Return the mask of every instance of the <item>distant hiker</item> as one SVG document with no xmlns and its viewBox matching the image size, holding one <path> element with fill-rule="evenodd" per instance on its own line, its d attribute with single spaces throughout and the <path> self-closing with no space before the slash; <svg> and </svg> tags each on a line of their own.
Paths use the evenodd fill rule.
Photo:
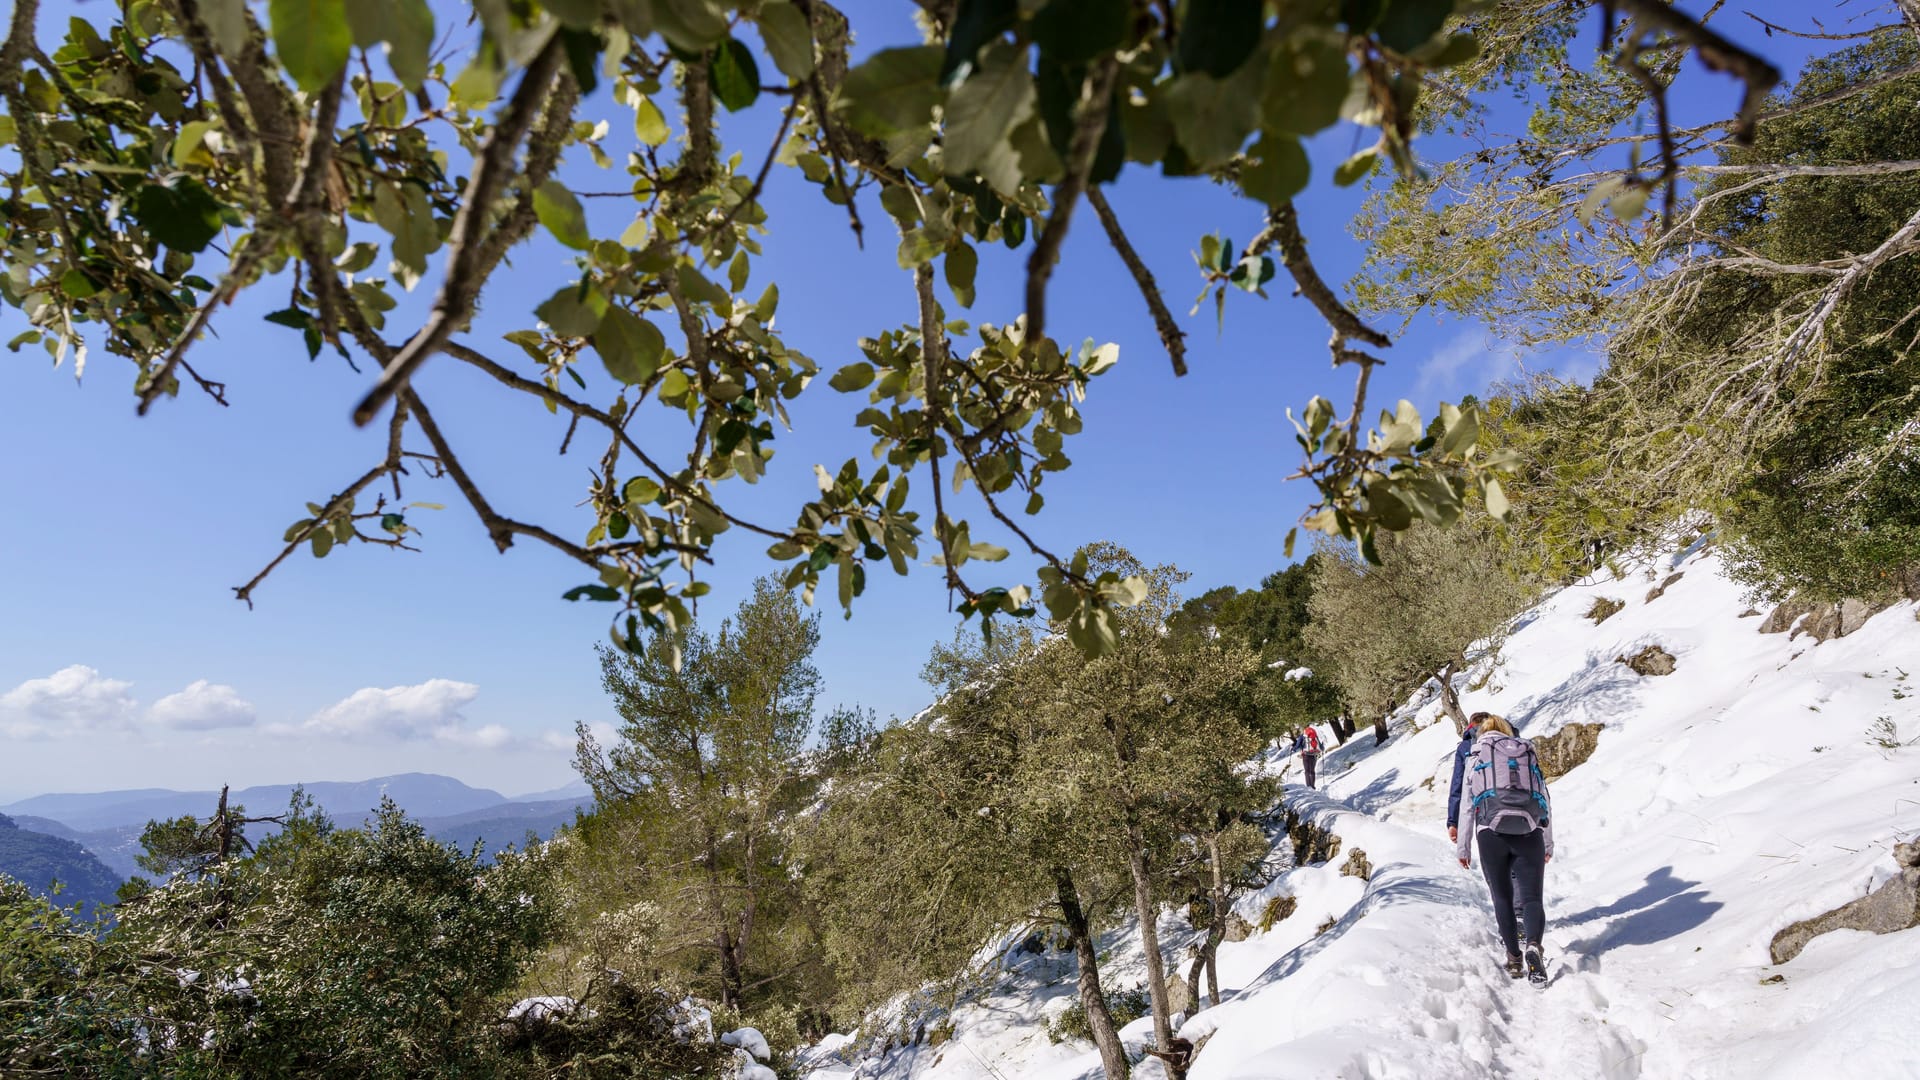
<svg viewBox="0 0 1920 1080">
<path fill-rule="evenodd" d="M 1454 813 L 1457 855 L 1462 867 L 1469 867 L 1476 842 L 1507 957 L 1507 972 L 1516 979 L 1524 974 L 1538 987 L 1548 981 L 1541 950 L 1545 919 L 1542 895 L 1544 868 L 1554 849 L 1548 790 L 1531 743 L 1518 737 L 1504 718 L 1487 713 L 1479 719 L 1478 733 L 1471 744 Z M 1516 899 L 1522 916 L 1515 920 Z"/>
<path fill-rule="evenodd" d="M 1315 770 L 1321 751 L 1321 740 L 1314 726 L 1309 724 L 1297 735 L 1293 745 L 1295 750 L 1300 756 L 1304 767 L 1306 787 L 1315 788 Z"/>
</svg>

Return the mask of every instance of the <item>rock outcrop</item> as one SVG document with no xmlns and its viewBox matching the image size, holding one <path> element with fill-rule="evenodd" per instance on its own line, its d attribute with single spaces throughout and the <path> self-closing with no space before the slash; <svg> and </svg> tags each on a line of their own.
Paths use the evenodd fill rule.
<svg viewBox="0 0 1920 1080">
<path fill-rule="evenodd" d="M 1882 935 L 1920 926 L 1920 841 L 1897 844 L 1893 853 L 1900 871 L 1873 892 L 1819 916 L 1790 925 L 1776 934 L 1770 945 L 1770 954 L 1774 964 L 1786 963 L 1798 955 L 1813 938 L 1836 929 L 1855 929 Z"/>
<path fill-rule="evenodd" d="M 1625 664 L 1638 674 L 1645 676 L 1662 676 L 1670 674 L 1676 669 L 1676 659 L 1659 645 L 1649 645 L 1630 657 L 1622 655 L 1615 658 L 1616 662 Z"/>
<path fill-rule="evenodd" d="M 1549 781 L 1553 781 L 1586 761 L 1597 747 L 1597 737 L 1603 725 L 1595 723 L 1571 723 L 1565 725 L 1551 735 L 1530 738 L 1542 771 Z"/>
</svg>

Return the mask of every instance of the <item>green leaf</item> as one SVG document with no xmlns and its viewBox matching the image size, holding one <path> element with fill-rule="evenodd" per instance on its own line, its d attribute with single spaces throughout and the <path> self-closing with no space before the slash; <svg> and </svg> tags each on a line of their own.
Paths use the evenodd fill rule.
<svg viewBox="0 0 1920 1080">
<path fill-rule="evenodd" d="M 1267 134 L 1257 141 L 1251 151 L 1253 160 L 1240 171 L 1241 185 L 1246 194 L 1272 206 L 1278 206 L 1294 197 L 1307 187 L 1310 175 L 1310 163 L 1304 150 L 1296 136 Z"/>
<path fill-rule="evenodd" d="M 657 147 L 666 143 L 670 136 L 669 128 L 661 111 L 651 98 L 641 97 L 635 107 L 635 131 L 638 138 L 647 145 Z"/>
<path fill-rule="evenodd" d="M 699 54 L 721 42 L 728 34 L 728 18 L 711 0 L 651 0 L 651 13 L 657 29 L 671 45 L 686 53 Z"/>
<path fill-rule="evenodd" d="M 769 322 L 775 317 L 779 300 L 779 292 L 777 283 L 770 283 L 756 303 L 755 308 L 755 314 L 763 324 Z"/>
<path fill-rule="evenodd" d="M 628 480 L 622 491 L 623 500 L 628 504 L 650 504 L 658 499 L 662 490 L 656 482 L 649 478 L 637 476 Z"/>
<path fill-rule="evenodd" d="M 633 385 L 644 383 L 654 375 L 665 352 L 665 341 L 662 332 L 645 319 L 619 306 L 609 304 L 593 335 L 593 345 L 608 373 L 624 384 Z"/>
<path fill-rule="evenodd" d="M 388 23 L 388 61 L 395 74 L 409 90 L 419 90 L 430 71 L 430 52 L 434 39 L 435 24 L 433 15 L 425 0 L 392 0 L 395 4 Z"/>
<path fill-rule="evenodd" d="M 1609 208 L 1616 219 L 1626 223 L 1635 220 L 1644 212 L 1651 193 L 1651 187 L 1643 183 L 1635 183 L 1625 187 L 1609 199 Z"/>
<path fill-rule="evenodd" d="M 246 0 L 203 0 L 199 9 L 217 48 L 221 54 L 230 59 L 239 57 L 247 46 L 250 32 L 246 17 Z"/>
<path fill-rule="evenodd" d="M 1017 158 L 1007 138 L 1011 130 L 1032 114 L 1036 92 L 1024 49 L 997 42 L 986 50 L 973 74 L 952 91 L 946 113 L 943 163 L 947 172 L 954 174 L 982 173 L 997 191 L 1009 194 L 1017 190 L 1021 178 Z"/>
<path fill-rule="evenodd" d="M 749 279 L 750 273 L 750 266 L 746 250 L 743 248 L 738 251 L 728 267 L 728 279 L 730 289 L 737 293 L 744 289 Z"/>
<path fill-rule="evenodd" d="M 713 53 L 709 62 L 715 96 L 728 111 L 738 112 L 751 106 L 759 95 L 759 74 L 756 61 L 746 46 L 736 38 L 728 37 Z"/>
<path fill-rule="evenodd" d="M 949 82 L 961 70 L 974 62 L 981 48 L 994 41 L 1014 25 L 1020 6 L 1017 0 L 959 0 L 939 72 L 939 79 L 943 84 Z"/>
<path fill-rule="evenodd" d="M 82 299 L 98 294 L 98 287 L 80 268 L 70 268 L 62 274 L 60 281 L 61 291 L 71 298 Z"/>
<path fill-rule="evenodd" d="M 1119 346 L 1113 343 L 1108 343 L 1089 350 L 1081 365 L 1082 371 L 1089 376 L 1097 376 L 1114 366 L 1118 361 L 1120 353 Z M 1087 342 L 1091 346 L 1091 338 Z"/>
<path fill-rule="evenodd" d="M 731 308 L 731 297 L 729 293 L 715 284 L 691 266 L 683 263 L 675 270 L 680 286 L 691 299 L 708 303 L 724 316 Z"/>
<path fill-rule="evenodd" d="M 1453 12 L 1454 0 L 1390 0 L 1389 6 L 1375 25 L 1375 36 L 1381 44 L 1403 55 L 1409 54 L 1439 34 L 1448 18 Z"/>
<path fill-rule="evenodd" d="M 1488 477 L 1483 482 L 1483 494 L 1488 514 L 1501 521 L 1508 520 L 1511 508 L 1500 482 L 1496 478 Z"/>
<path fill-rule="evenodd" d="M 535 314 L 559 335 L 573 337 L 586 337 L 596 332 L 603 317 L 609 308 L 605 297 L 596 289 L 590 286 L 585 291 L 584 297 L 579 283 L 572 283 L 562 288 L 535 309 Z"/>
<path fill-rule="evenodd" d="M 1379 154 L 1377 146 L 1365 149 L 1355 154 L 1339 165 L 1334 172 L 1334 181 L 1337 186 L 1351 186 L 1371 173 L 1377 164 Z"/>
<path fill-rule="evenodd" d="M 1457 420 L 1448 427 L 1441 444 L 1442 453 L 1450 456 L 1461 453 L 1477 444 L 1480 434 L 1480 426 L 1477 409 L 1470 408 L 1461 411 Z"/>
<path fill-rule="evenodd" d="M 1575 210 L 1575 215 L 1582 225 L 1589 225 L 1602 204 L 1606 202 L 1627 185 L 1623 178 L 1615 176 L 1601 180 L 1588 192 L 1581 205 Z"/>
<path fill-rule="evenodd" d="M 310 543 L 313 555 L 317 558 L 324 558 L 334 545 L 334 536 L 327 529 L 323 528 L 315 531 L 311 534 Z"/>
<path fill-rule="evenodd" d="M 1302 135 L 1314 134 L 1338 122 L 1352 79 L 1344 42 L 1334 35 L 1301 37 L 1284 43 L 1275 49 L 1268 66 L 1262 106 L 1263 123 L 1267 132 L 1289 132 Z"/>
<path fill-rule="evenodd" d="M 193 178 L 176 176 L 170 184 L 142 184 L 133 200 L 132 217 L 155 239 L 172 249 L 192 253 L 203 251 L 219 232 L 224 208 L 205 186 Z"/>
<path fill-rule="evenodd" d="M 939 78 L 944 49 L 937 45 L 883 49 L 847 73 L 840 92 L 852 124 L 869 135 L 883 137 L 930 122 L 933 107 L 943 99 Z"/>
<path fill-rule="evenodd" d="M 873 365 L 863 362 L 858 362 L 844 366 L 829 379 L 829 385 L 837 391 L 847 393 L 864 389 L 873 383 L 876 373 Z"/>
<path fill-rule="evenodd" d="M 269 0 L 269 15 L 273 41 L 280 62 L 302 90 L 310 93 L 320 90 L 345 68 L 353 44 L 353 33 L 348 24 L 344 0 Z"/>
<path fill-rule="evenodd" d="M 1030 30 L 1033 40 L 1040 46 L 1043 64 L 1071 67 L 1086 63 L 1125 44 L 1134 14 L 1133 5 L 1127 0 L 1051 0 L 1032 19 Z"/>
<path fill-rule="evenodd" d="M 185 168 L 192 156 L 200 147 L 207 133 L 215 129 L 217 125 L 214 121 L 200 120 L 184 124 L 169 153 L 169 159 L 176 168 Z"/>
<path fill-rule="evenodd" d="M 1297 526 L 1289 529 L 1287 534 L 1283 543 L 1283 558 L 1290 559 L 1293 557 L 1293 553 L 1298 530 Z"/>
<path fill-rule="evenodd" d="M 592 246 L 582 205 L 569 189 L 557 179 L 549 179 L 540 185 L 532 199 L 539 222 L 563 244 L 577 250 L 584 250 Z"/>
<path fill-rule="evenodd" d="M 811 75 L 815 65 L 815 58 L 811 30 L 806 16 L 790 0 L 774 0 L 761 6 L 757 19 L 768 54 L 781 72 L 794 82 L 803 81 Z"/>
<path fill-rule="evenodd" d="M 563 599 L 571 601 L 578 601 L 584 599 L 606 602 L 610 602 L 619 600 L 619 594 L 616 590 L 602 584 L 589 584 L 574 587 L 563 594 Z"/>
<path fill-rule="evenodd" d="M 947 251 L 944 266 L 945 279 L 957 302 L 964 308 L 972 307 L 975 297 L 974 285 L 978 260 L 976 251 L 963 240 Z"/>
<path fill-rule="evenodd" d="M 1177 40 L 1176 69 L 1188 73 L 1200 72 L 1223 79 L 1235 71 L 1252 55 L 1261 38 L 1264 15 L 1264 0 L 1186 0 L 1182 7 Z"/>
<path fill-rule="evenodd" d="M 662 378 L 658 394 L 662 401 L 666 401 L 683 397 L 690 388 L 690 381 L 684 372 L 676 368 L 667 372 Z"/>
<path fill-rule="evenodd" d="M 1478 57 L 1481 48 L 1473 34 L 1464 32 L 1451 34 L 1436 48 L 1422 51 L 1418 58 L 1429 68 L 1443 69 L 1467 63 Z"/>
<path fill-rule="evenodd" d="M 1176 139 L 1195 165 L 1204 168 L 1220 165 L 1232 158 L 1259 124 L 1260 97 L 1247 91 L 1244 78 L 1224 80 L 1197 71 L 1179 76 L 1167 89 L 1165 96 Z"/>
</svg>

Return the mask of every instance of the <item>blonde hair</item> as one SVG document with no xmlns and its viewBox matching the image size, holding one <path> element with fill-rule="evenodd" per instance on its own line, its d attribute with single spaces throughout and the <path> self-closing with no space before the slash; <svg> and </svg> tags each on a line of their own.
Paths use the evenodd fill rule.
<svg viewBox="0 0 1920 1080">
<path fill-rule="evenodd" d="M 1480 730 L 1482 734 L 1492 732 L 1511 737 L 1517 734 L 1505 718 L 1496 714 L 1488 714 L 1480 720 Z"/>
</svg>

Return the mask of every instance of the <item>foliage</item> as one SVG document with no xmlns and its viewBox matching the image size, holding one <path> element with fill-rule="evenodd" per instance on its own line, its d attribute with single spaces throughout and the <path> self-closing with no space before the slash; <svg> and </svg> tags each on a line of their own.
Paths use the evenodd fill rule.
<svg viewBox="0 0 1920 1080">
<path fill-rule="evenodd" d="M 1091 1041 L 1092 1037 L 1084 1005 L 1076 999 L 1046 1024 L 1046 1032 L 1050 1042 L 1057 1044 L 1066 1041 Z M 1149 1010 L 1149 995 L 1144 987 L 1114 989 L 1106 992 L 1105 999 L 1116 1026 L 1123 1026 L 1147 1014 Z"/>
<path fill-rule="evenodd" d="M 112 928 L 75 924 L 69 915 L 15 891 L 0 897 L 0 958 L 7 982 L 0 1034 L 8 1074 L 53 1067 L 74 1076 L 483 1076 L 501 1063 L 492 1020 L 498 997 L 511 986 L 552 919 L 538 858 L 511 855 L 490 866 L 438 844 L 388 803 L 366 829 L 338 830 L 302 814 L 252 856 L 235 852 L 195 874 L 182 874 L 123 903 Z"/>
<path fill-rule="evenodd" d="M 582 952 L 574 978 L 598 978 L 607 970 L 675 985 L 732 1008 L 812 1001 L 830 992 L 787 866 L 787 817 L 802 807 L 819 775 L 803 760 L 821 680 L 810 659 L 819 639 L 818 617 L 805 615 L 794 597 L 771 578 L 759 580 L 736 614 L 710 636 L 695 627 L 682 642 L 656 636 L 641 653 L 600 650 L 603 683 L 622 719 L 614 744 L 603 748 L 582 724 L 578 764 L 599 805 L 576 829 L 566 863 L 574 947 Z M 835 725 L 836 738 L 857 739 L 863 718 L 855 711 Z"/>
<path fill-rule="evenodd" d="M 640 630 L 684 631 L 720 533 L 752 532 L 810 600 L 831 568 L 838 601 L 849 608 L 876 563 L 903 573 L 927 543 L 969 617 L 1025 616 L 1034 590 L 1090 655 L 1110 646 L 1102 616 L 1134 595 L 1036 544 L 1008 510 L 1040 511 L 1044 476 L 1065 468 L 1089 384 L 1118 360 L 1113 345 L 1064 346 L 1047 335 L 1046 296 L 1078 204 L 1088 201 L 1133 273 L 1178 373 L 1185 370 L 1182 334 L 1101 191 L 1131 165 L 1223 183 L 1267 215 L 1267 227 L 1236 256 L 1231 240 L 1202 240 L 1200 271 L 1221 312 L 1228 286 L 1260 294 L 1281 264 L 1334 328 L 1333 360 L 1359 370 L 1348 416 L 1317 397 L 1300 414 L 1301 471 L 1321 491 L 1308 527 L 1369 544 L 1374 531 L 1458 517 L 1469 491 L 1498 517 L 1504 460 L 1475 454 L 1477 427 L 1443 404 L 1444 438 L 1428 440 L 1416 407 L 1402 401 L 1368 431 L 1366 381 L 1388 339 L 1349 311 L 1313 268 L 1291 199 L 1311 180 L 1303 140 L 1348 119 L 1370 131 L 1370 143 L 1332 172 L 1334 184 L 1355 184 L 1385 162 L 1416 176 L 1412 143 L 1428 79 L 1513 36 L 1497 10 L 1459 0 L 1152 7 L 1123 2 L 940 0 L 923 5 L 924 40 L 849 59 L 855 27 L 826 0 L 739 5 L 719 0 L 476 2 L 467 20 L 415 0 L 395 4 L 153 0 L 69 21 L 64 39 L 41 46 L 38 0 L 23 0 L 0 47 L 6 269 L 0 297 L 30 323 L 15 339 L 83 372 L 90 347 L 128 358 L 141 411 L 190 384 L 225 405 L 229 388 L 202 341 L 239 293 L 260 289 L 287 301 L 265 317 L 314 358 L 327 351 L 380 372 L 352 416 L 362 425 L 389 408 L 383 457 L 288 525 L 280 554 L 235 593 L 246 601 L 288 554 L 364 544 L 409 549 L 419 538 L 407 460 L 451 481 L 500 550 L 523 538 L 557 548 L 591 575 L 565 596 L 619 604 L 610 633 L 619 647 L 638 650 Z M 761 478 L 793 406 L 823 370 L 777 332 L 778 283 L 748 289 L 769 217 L 761 196 L 775 163 L 794 169 L 862 237 L 861 192 L 872 190 L 899 232 L 896 262 L 915 281 L 916 309 L 897 326 L 875 328 L 825 382 L 864 399 L 854 421 L 875 436 L 878 465 L 819 468 L 820 491 L 781 526 L 739 517 L 725 484 Z M 411 376 L 434 359 L 475 369 L 509 392 L 608 440 L 587 492 L 591 518 L 549 527 L 497 510 L 467 469 Z M 1747 84 L 1742 125 L 1774 77 L 1765 63 L 1655 0 L 1612 0 L 1656 53 L 1674 62 L 1690 48 Z M 935 294 L 935 266 L 958 307 L 973 305 L 979 244 L 1028 250 L 1025 302 L 995 323 L 954 323 Z M 505 258 L 544 234 L 537 259 L 561 284 L 551 295 L 489 310 L 514 320 L 505 361 L 469 325 Z M 974 584 L 965 565 L 1007 556 L 947 507 L 946 480 L 972 493 L 1040 562 L 1038 584 Z M 776 138 L 757 171 L 720 144 L 717 111 L 779 113 Z M 631 195 L 636 217 L 618 236 L 596 234 L 583 195 Z M 615 193 L 580 192 L 561 179 L 569 152 L 617 176 Z M 428 281 L 434 299 L 417 327 L 389 326 L 399 295 Z M 1465 78 L 1533 78 L 1541 66 L 1504 53 Z M 908 506 L 908 477 L 922 469 L 933 512 Z M 472 30 L 445 40 L 440 22 Z"/>
<path fill-rule="evenodd" d="M 1435 675 L 1445 677 L 1466 667 L 1468 647 L 1484 639 L 1492 639 L 1535 595 L 1528 581 L 1518 579 L 1489 534 L 1467 526 L 1444 530 L 1424 525 L 1390 537 L 1381 545 L 1379 565 L 1371 565 L 1350 548 L 1325 543 L 1317 553 L 1307 639 L 1331 665 L 1332 675 L 1353 707 L 1366 715 L 1383 716 L 1393 702 Z"/>
<path fill-rule="evenodd" d="M 1324 666 L 1305 641 L 1316 556 L 1310 554 L 1305 560 L 1265 576 L 1258 589 L 1243 592 L 1226 585 L 1186 601 L 1169 620 L 1169 626 L 1179 635 L 1216 633 L 1254 649 L 1261 663 L 1251 678 L 1239 685 L 1241 716 L 1250 729 L 1267 738 L 1281 737 L 1340 710 L 1339 688 L 1317 669 Z M 1303 667 L 1315 673 L 1302 677 L 1296 674 Z"/>
</svg>

